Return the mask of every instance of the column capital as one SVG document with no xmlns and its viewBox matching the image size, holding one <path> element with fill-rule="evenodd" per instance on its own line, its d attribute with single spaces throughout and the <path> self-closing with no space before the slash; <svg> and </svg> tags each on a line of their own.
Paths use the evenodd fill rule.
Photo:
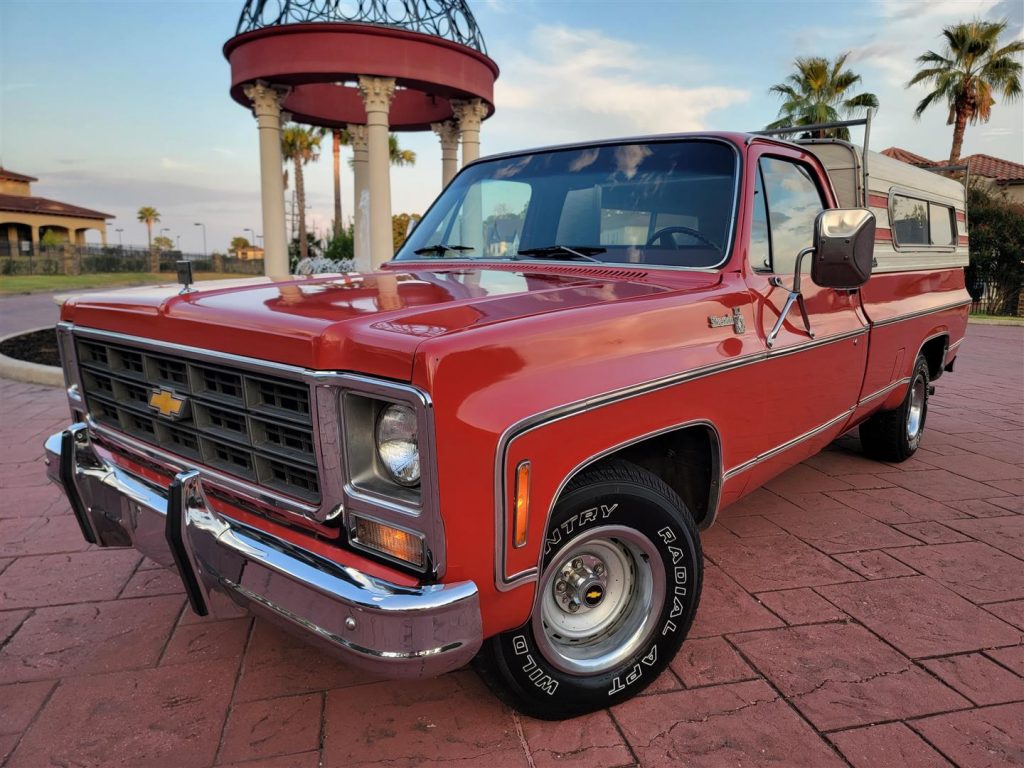
<svg viewBox="0 0 1024 768">
<path fill-rule="evenodd" d="M 396 89 L 396 83 L 394 78 L 366 76 L 360 75 L 358 81 L 358 89 L 362 98 L 367 113 L 380 112 L 388 114 Z"/>
<path fill-rule="evenodd" d="M 364 152 L 368 149 L 367 126 L 360 124 L 347 124 L 346 129 L 350 138 L 350 145 L 354 152 Z"/>
<path fill-rule="evenodd" d="M 473 99 L 471 100 L 452 100 L 451 103 L 455 117 L 461 130 L 479 130 L 482 120 L 487 116 L 488 112 L 486 104 L 480 99 Z"/>
<path fill-rule="evenodd" d="M 456 148 L 459 140 L 459 128 L 457 123 L 453 120 L 447 120 L 442 122 L 432 123 L 431 126 L 432 131 L 437 135 L 443 148 Z"/>
<path fill-rule="evenodd" d="M 280 118 L 281 113 L 281 106 L 290 89 L 286 87 L 271 85 L 261 80 L 243 87 L 244 94 L 252 103 L 253 112 L 257 118 L 264 117 Z"/>
</svg>

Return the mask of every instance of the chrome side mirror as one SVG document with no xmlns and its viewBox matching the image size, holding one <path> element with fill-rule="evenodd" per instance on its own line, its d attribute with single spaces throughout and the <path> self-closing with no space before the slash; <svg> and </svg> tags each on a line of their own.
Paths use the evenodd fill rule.
<svg viewBox="0 0 1024 768">
<path fill-rule="evenodd" d="M 866 209 L 832 209 L 822 211 L 816 218 L 815 227 L 814 250 L 811 269 L 811 279 L 816 285 L 837 289 L 854 289 L 863 285 L 871 275 L 874 252 L 876 221 L 873 213 Z"/>
</svg>

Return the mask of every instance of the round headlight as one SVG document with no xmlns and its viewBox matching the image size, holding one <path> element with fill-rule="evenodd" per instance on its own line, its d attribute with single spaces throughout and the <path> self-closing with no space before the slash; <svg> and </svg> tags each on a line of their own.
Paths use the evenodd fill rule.
<svg viewBox="0 0 1024 768">
<path fill-rule="evenodd" d="M 414 486 L 420 482 L 420 466 L 416 414 L 411 408 L 401 405 L 389 405 L 379 415 L 376 427 L 376 446 L 379 459 L 393 480 L 404 486 Z"/>
</svg>

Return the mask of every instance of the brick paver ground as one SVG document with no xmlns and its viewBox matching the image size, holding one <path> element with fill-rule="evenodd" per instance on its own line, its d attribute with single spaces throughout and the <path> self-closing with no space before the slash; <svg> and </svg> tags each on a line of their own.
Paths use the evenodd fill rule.
<svg viewBox="0 0 1024 768">
<path fill-rule="evenodd" d="M 308 767 L 319 766 L 630 766 L 991 766 L 1024 765 L 1024 329 L 972 325 L 955 374 L 940 381 L 921 450 L 905 465 L 878 464 L 864 458 L 850 435 L 725 512 L 705 538 L 707 576 L 702 608 L 689 639 L 667 672 L 644 695 L 614 709 L 560 724 L 518 717 L 494 700 L 471 670 L 419 682 L 380 682 L 330 659 L 258 619 L 202 620 L 188 614 L 175 574 L 153 567 L 132 551 L 98 550 L 83 543 L 64 500 L 43 478 L 40 441 L 65 423 L 65 406 L 58 391 L 0 381 L 0 761 L 13 768 L 55 765 Z"/>
</svg>

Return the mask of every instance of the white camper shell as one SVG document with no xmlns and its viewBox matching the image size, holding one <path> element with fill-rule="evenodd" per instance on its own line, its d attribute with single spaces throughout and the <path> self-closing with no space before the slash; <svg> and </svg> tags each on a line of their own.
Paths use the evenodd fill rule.
<svg viewBox="0 0 1024 768">
<path fill-rule="evenodd" d="M 968 266 L 968 247 L 965 186 L 960 182 L 931 171 L 909 165 L 876 152 L 868 151 L 865 170 L 863 149 L 844 141 L 828 139 L 807 139 L 796 142 L 817 156 L 829 173 L 839 204 L 844 207 L 869 207 L 876 216 L 875 273 L 955 268 Z"/>
</svg>

